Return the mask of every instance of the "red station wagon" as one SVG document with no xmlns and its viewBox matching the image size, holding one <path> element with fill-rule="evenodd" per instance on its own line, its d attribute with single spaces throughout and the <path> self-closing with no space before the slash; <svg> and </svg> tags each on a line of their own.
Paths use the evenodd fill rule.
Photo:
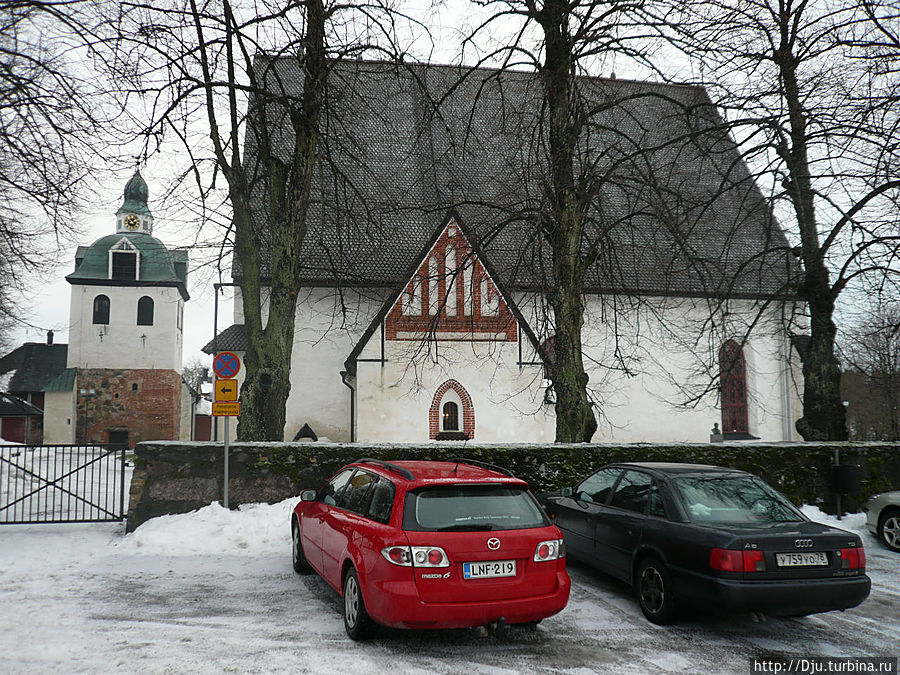
<svg viewBox="0 0 900 675">
<path fill-rule="evenodd" d="M 317 572 L 344 597 L 344 621 L 347 634 L 354 640 L 368 637 L 375 625 L 419 629 L 489 626 L 502 629 L 507 624 L 533 624 L 564 609 L 570 590 L 561 531 L 550 521 L 525 483 L 503 469 L 469 460 L 388 462 L 363 458 L 341 469 L 321 490 L 305 490 L 291 517 L 293 565 L 297 573 Z"/>
</svg>

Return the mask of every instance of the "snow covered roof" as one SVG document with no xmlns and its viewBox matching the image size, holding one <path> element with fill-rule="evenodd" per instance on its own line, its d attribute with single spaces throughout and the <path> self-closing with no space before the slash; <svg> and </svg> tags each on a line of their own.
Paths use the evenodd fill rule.
<svg viewBox="0 0 900 675">
<path fill-rule="evenodd" d="M 29 342 L 22 345 L 0 359 L 0 374 L 15 371 L 7 387 L 10 392 L 39 392 L 65 369 L 67 357 L 67 344 L 56 344 L 34 343 Z"/>
</svg>

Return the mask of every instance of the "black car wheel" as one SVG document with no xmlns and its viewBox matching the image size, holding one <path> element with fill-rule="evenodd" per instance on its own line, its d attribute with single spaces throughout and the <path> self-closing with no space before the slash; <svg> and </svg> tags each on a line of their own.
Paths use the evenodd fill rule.
<svg viewBox="0 0 900 675">
<path fill-rule="evenodd" d="M 900 510 L 896 509 L 886 509 L 879 519 L 878 530 L 878 537 L 891 551 L 900 552 Z"/>
<path fill-rule="evenodd" d="M 354 640 L 364 640 L 372 635 L 374 625 L 366 610 L 357 574 L 351 566 L 345 575 L 343 584 L 344 606 L 344 622 L 346 631 L 349 637 Z"/>
<path fill-rule="evenodd" d="M 297 521 L 292 521 L 292 558 L 293 568 L 296 573 L 303 574 L 308 574 L 313 571 L 306 558 L 303 552 L 300 536 L 300 529 Z"/>
<path fill-rule="evenodd" d="M 674 620 L 676 613 L 670 578 L 666 567 L 659 559 L 652 557 L 643 560 L 638 567 L 635 585 L 639 603 L 643 613 L 648 620 L 656 624 L 663 625 L 669 624 Z"/>
</svg>

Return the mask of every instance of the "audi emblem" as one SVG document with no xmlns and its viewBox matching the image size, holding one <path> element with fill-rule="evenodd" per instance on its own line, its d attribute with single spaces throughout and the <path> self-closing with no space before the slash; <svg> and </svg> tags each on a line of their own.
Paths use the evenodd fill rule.
<svg viewBox="0 0 900 675">
<path fill-rule="evenodd" d="M 793 542 L 796 548 L 809 548 L 813 547 L 813 540 L 806 538 L 804 539 L 797 539 Z"/>
<path fill-rule="evenodd" d="M 487 545 L 490 550 L 495 550 L 499 549 L 501 544 L 499 538 L 491 538 L 487 540 Z"/>
</svg>

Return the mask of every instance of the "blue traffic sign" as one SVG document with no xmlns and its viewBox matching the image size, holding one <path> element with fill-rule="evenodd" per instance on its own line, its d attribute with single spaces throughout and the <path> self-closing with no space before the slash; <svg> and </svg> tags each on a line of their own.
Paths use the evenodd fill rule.
<svg viewBox="0 0 900 675">
<path fill-rule="evenodd" d="M 213 364 L 213 370 L 218 377 L 224 379 L 230 379 L 236 377 L 240 369 L 241 365 L 240 358 L 232 352 L 221 352 L 215 358 Z"/>
</svg>

